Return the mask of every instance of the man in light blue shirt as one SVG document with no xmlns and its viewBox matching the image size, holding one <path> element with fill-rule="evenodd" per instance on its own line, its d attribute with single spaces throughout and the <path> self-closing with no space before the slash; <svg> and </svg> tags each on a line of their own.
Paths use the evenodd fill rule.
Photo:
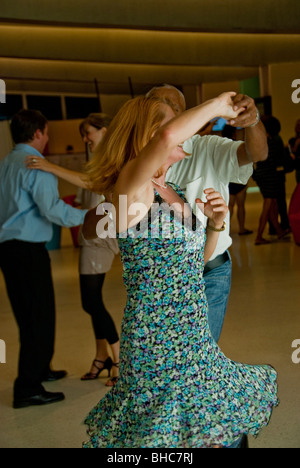
<svg viewBox="0 0 300 468">
<path fill-rule="evenodd" d="M 0 165 L 0 178 L 1 182 L 0 193 L 0 243 L 11 240 L 20 240 L 28 242 L 49 242 L 52 238 L 53 230 L 52 223 L 68 227 L 77 226 L 83 223 L 86 212 L 71 207 L 59 199 L 57 178 L 51 174 L 40 171 L 31 171 L 27 169 L 24 161 L 27 156 L 32 155 L 43 157 L 37 149 L 27 144 L 18 144 Z"/>
<path fill-rule="evenodd" d="M 45 244 L 52 239 L 53 223 L 67 227 L 77 226 L 83 223 L 87 211 L 73 208 L 59 199 L 57 177 L 47 173 L 26 169 L 25 160 L 28 155 L 33 155 L 37 158 L 43 158 L 42 154 L 48 141 L 48 126 L 46 118 L 39 111 L 23 110 L 13 117 L 11 124 L 12 135 L 16 146 L 0 165 L 0 266 L 4 275 L 8 294 L 16 320 L 20 330 L 20 342 L 19 373 L 14 386 L 14 408 L 21 408 L 34 405 L 41 405 L 61 401 L 65 396 L 61 393 L 49 393 L 44 388 L 41 382 L 57 380 L 65 376 L 67 372 L 61 371 L 56 372 L 49 369 L 54 351 L 55 319 L 55 305 L 50 260 Z"/>
</svg>

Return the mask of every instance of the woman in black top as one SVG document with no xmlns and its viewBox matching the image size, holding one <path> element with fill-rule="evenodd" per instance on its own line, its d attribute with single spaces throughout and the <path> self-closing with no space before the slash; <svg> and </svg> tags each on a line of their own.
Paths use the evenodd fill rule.
<svg viewBox="0 0 300 468">
<path fill-rule="evenodd" d="M 295 158 L 296 173 L 296 177 L 297 183 L 300 183 L 300 118 L 296 123 L 295 131 L 296 133 L 295 137 L 291 138 L 289 141 L 289 143 L 291 151 Z"/>
<path fill-rule="evenodd" d="M 283 238 L 290 233 L 289 229 L 283 229 L 279 223 L 278 218 L 278 200 L 282 192 L 282 184 L 285 184 L 284 163 L 284 145 L 279 133 L 281 129 L 280 122 L 274 117 L 269 116 L 261 118 L 264 124 L 268 135 L 268 140 L 269 154 L 267 160 L 256 164 L 253 177 L 259 187 L 264 199 L 263 209 L 261 214 L 257 236 L 255 245 L 269 244 L 268 240 L 264 239 L 263 235 L 267 221 L 271 222 L 279 239 Z"/>
</svg>

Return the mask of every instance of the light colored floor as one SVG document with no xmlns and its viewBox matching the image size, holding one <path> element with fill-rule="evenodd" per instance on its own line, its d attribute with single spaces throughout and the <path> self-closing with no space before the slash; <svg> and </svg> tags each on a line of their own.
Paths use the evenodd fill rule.
<svg viewBox="0 0 300 468">
<path fill-rule="evenodd" d="M 278 370 L 280 406 L 274 411 L 270 425 L 264 429 L 258 439 L 250 438 L 250 448 L 300 448 L 300 364 L 293 364 L 291 357 L 293 350 L 291 346 L 293 341 L 300 338 L 300 248 L 291 241 L 276 242 L 267 246 L 254 247 L 254 235 L 240 238 L 237 234 L 237 223 L 234 217 L 232 228 L 234 244 L 231 251 L 233 259 L 233 287 L 220 345 L 225 354 L 234 360 L 250 363 L 270 363 Z M 87 371 L 94 356 L 94 341 L 89 317 L 81 311 L 77 267 L 78 251 L 72 247 L 69 232 L 64 229 L 62 247 L 59 251 L 51 252 L 57 304 L 57 328 L 56 351 L 53 363 L 55 369 L 66 369 L 69 374 L 66 380 L 45 385 L 49 391 L 63 391 L 67 397 L 64 402 L 39 408 L 12 409 L 12 388 L 17 369 L 18 347 L 18 333 L 5 292 L 2 274 L 0 274 L 0 339 L 5 340 L 7 348 L 7 364 L 0 364 L 0 409 L 1 415 L 0 448 L 73 448 L 80 447 L 86 437 L 83 419 L 88 412 L 108 390 L 105 386 L 105 378 L 92 382 L 81 382 L 79 377 Z M 118 257 L 105 282 L 105 301 L 119 328 L 126 297 L 122 284 L 120 261 Z M 256 230 L 261 205 L 259 194 L 250 194 L 247 201 L 247 227 Z"/>
</svg>

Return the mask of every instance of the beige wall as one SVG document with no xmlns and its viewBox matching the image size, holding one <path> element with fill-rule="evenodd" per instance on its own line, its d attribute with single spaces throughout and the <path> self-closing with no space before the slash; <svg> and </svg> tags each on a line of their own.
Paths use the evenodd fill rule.
<svg viewBox="0 0 300 468">
<path fill-rule="evenodd" d="M 49 139 L 48 150 L 49 154 L 64 154 L 66 151 L 66 147 L 70 145 L 74 147 L 74 153 L 80 153 L 85 151 L 85 146 L 81 138 L 79 131 L 79 126 L 83 119 L 76 119 L 74 120 L 52 121 L 49 122 Z M 132 97 L 128 95 L 101 95 L 101 104 L 103 112 L 113 117 L 118 111 L 123 104 Z"/>
<path fill-rule="evenodd" d="M 129 95 L 101 95 L 101 101 L 102 111 L 107 114 L 113 117 L 118 111 L 124 103 L 128 101 L 132 97 Z"/>
<path fill-rule="evenodd" d="M 0 160 L 4 158 L 11 150 L 13 148 L 13 144 L 10 131 L 9 124 L 7 121 L 2 121 L 4 122 L 0 122 L 0 143 L 1 141 L 0 149 Z"/>
<path fill-rule="evenodd" d="M 66 153 L 66 149 L 68 145 L 72 145 L 74 149 L 74 153 L 80 153 L 85 151 L 85 146 L 82 140 L 81 136 L 79 132 L 79 125 L 83 119 L 78 120 L 51 121 L 49 121 L 49 137 L 48 150 L 49 154 L 62 154 Z"/>
<path fill-rule="evenodd" d="M 224 82 L 208 83 L 203 83 L 202 88 L 202 100 L 203 102 L 209 99 L 211 99 L 215 97 L 224 92 L 231 91 L 235 92 L 239 92 L 239 89 L 240 85 L 239 81 L 228 81 Z"/>
</svg>

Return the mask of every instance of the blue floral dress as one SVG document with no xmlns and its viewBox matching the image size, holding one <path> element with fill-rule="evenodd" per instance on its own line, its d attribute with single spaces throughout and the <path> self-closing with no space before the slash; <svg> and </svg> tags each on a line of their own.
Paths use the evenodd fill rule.
<svg viewBox="0 0 300 468">
<path fill-rule="evenodd" d="M 148 214 L 138 226 L 119 236 L 119 244 L 124 270 L 124 280 L 128 295 L 122 326 L 121 340 L 120 377 L 116 386 L 111 389 L 86 418 L 89 440 L 83 444 L 85 448 L 209 448 L 216 444 L 228 447 L 243 434 L 257 435 L 262 427 L 268 424 L 274 406 L 278 404 L 277 396 L 276 371 L 268 365 L 256 366 L 237 363 L 225 357 L 211 336 L 207 318 L 207 303 L 203 276 L 205 235 L 204 227 L 196 222 L 194 215 L 187 224 L 177 217 L 156 191 L 154 204 Z M 177 192 L 183 197 L 183 193 L 176 187 Z"/>
</svg>

